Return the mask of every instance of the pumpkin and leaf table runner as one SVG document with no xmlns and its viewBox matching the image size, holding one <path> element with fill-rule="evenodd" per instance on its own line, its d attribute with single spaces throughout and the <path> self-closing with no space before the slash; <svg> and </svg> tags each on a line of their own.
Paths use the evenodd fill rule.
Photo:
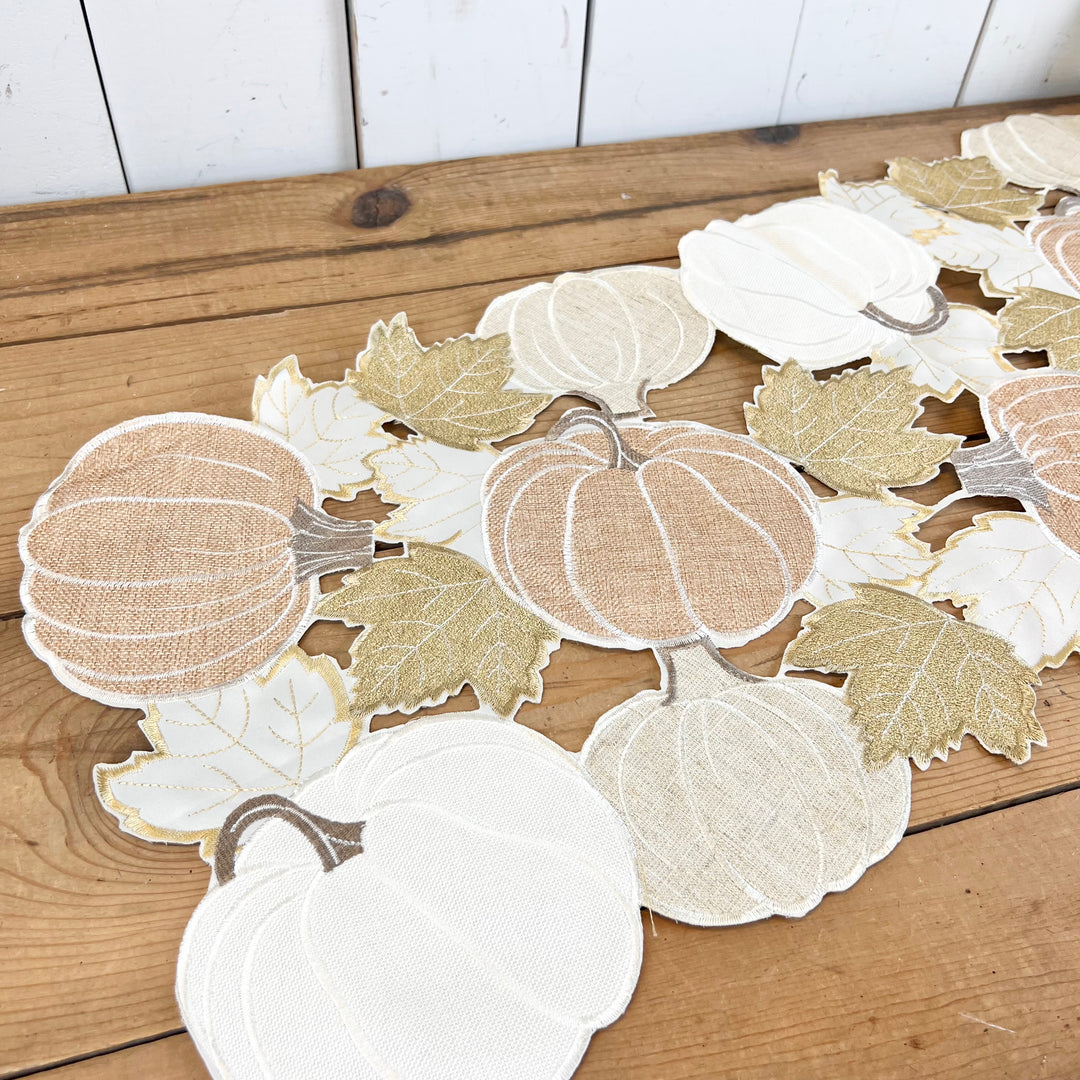
<svg viewBox="0 0 1080 1080">
<path fill-rule="evenodd" d="M 899 158 L 872 184 L 822 172 L 819 193 L 691 232 L 680 241 L 680 269 L 638 265 L 570 273 L 492 299 L 473 333 L 424 345 L 401 314 L 377 324 L 341 381 L 312 383 L 290 356 L 255 382 L 251 420 L 182 412 L 130 419 L 90 440 L 40 498 L 20 536 L 26 640 L 66 687 L 108 705 L 141 708 L 148 747 L 95 770 L 96 792 L 123 829 L 149 841 L 198 844 L 214 875 L 180 946 L 176 985 L 182 1016 L 211 1075 L 220 1078 L 563 1080 L 574 1072 L 594 1031 L 617 1020 L 633 994 L 642 959 L 641 908 L 707 928 L 809 913 L 827 892 L 847 889 L 900 842 L 909 816 L 911 776 L 970 737 L 1019 764 L 1046 741 L 1035 710 L 1039 671 L 1080 647 L 1080 202 L 1080 118 L 1027 115 L 963 133 L 959 156 L 935 162 Z M 638 692 L 602 715 L 576 755 L 513 719 L 523 701 L 540 701 L 547 658 L 564 640 L 655 654 L 659 688 Z M 761 378 L 740 432 L 654 417 L 648 397 L 705 364 L 719 331 L 760 353 Z M 772 678 L 742 671 L 724 655 L 775 628 L 800 600 L 809 611 Z M 966 441 L 919 424 L 927 398 L 948 404 L 965 392 L 978 397 L 988 437 Z M 353 628 L 348 668 L 297 644 L 316 619 Z M 919 526 L 959 500 L 970 500 L 971 521 L 933 551 Z M 371 489 L 389 506 L 381 521 L 348 521 L 322 506 Z M 951 303 L 937 283 L 942 268 L 978 275 L 986 305 Z M 567 407 L 541 438 L 528 433 L 536 415 L 563 396 Z M 430 712 L 469 685 L 480 703 L 474 712 Z M 937 503 L 919 494 L 942 471 L 957 482 Z M 420 713 L 399 726 L 371 730 L 376 716 Z"/>
</svg>

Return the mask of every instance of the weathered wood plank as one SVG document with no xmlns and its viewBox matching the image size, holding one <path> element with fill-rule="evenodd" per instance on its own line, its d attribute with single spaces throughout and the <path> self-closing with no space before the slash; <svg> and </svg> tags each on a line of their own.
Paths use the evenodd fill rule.
<svg viewBox="0 0 1080 1080">
<path fill-rule="evenodd" d="M 972 1080 L 1073 1080 L 1080 1072 L 1080 904 L 1077 900 L 1079 791 L 910 836 L 848 893 L 833 895 L 802 920 L 775 919 L 726 930 L 703 930 L 645 917 L 646 959 L 637 992 L 625 1016 L 595 1037 L 577 1075 L 582 1080 L 681 1080 L 870 1077 L 880 1080 L 946 1080 L 961 1075 Z M 58 1080 L 140 1080 L 148 1074 L 168 1080 L 197 1080 L 205 1075 L 187 1035 L 178 1035 L 48 1073 Z"/>
<path fill-rule="evenodd" d="M 27 650 L 16 619 L 0 623 L 0 667 L 6 672 L 0 707 L 0 882 L 0 950 L 6 958 L 0 974 L 0 1071 L 32 1067 L 157 1034 L 178 1024 L 172 997 L 173 964 L 183 926 L 206 886 L 207 872 L 193 848 L 147 844 L 122 834 L 96 801 L 90 776 L 94 762 L 121 760 L 133 749 L 145 746 L 132 711 L 107 708 L 67 692 Z M 1080 782 L 1080 662 L 1075 656 L 1059 671 L 1045 671 L 1040 710 L 1051 744 L 1020 769 L 985 753 L 969 739 L 962 750 L 913 778 L 913 828 Z M 546 668 L 544 702 L 525 706 L 519 718 L 573 751 L 579 748 L 599 714 L 637 691 L 658 684 L 658 671 L 650 653 L 604 652 L 567 642 Z M 764 674 L 775 671 L 782 647 L 797 630 L 797 613 L 766 637 L 728 654 L 745 669 Z M 345 661 L 353 632 L 337 624 L 320 623 L 309 633 L 305 648 L 330 652 Z M 438 711 L 476 707 L 468 691 Z M 400 722 L 396 716 L 381 718 L 377 726 Z"/>
<path fill-rule="evenodd" d="M 0 284 L 0 342 L 34 340 L 383 296 L 596 266 L 673 257 L 679 236 L 716 216 L 732 217 L 789 198 L 815 193 L 818 170 L 835 166 L 846 178 L 875 178 L 884 172 L 884 158 L 905 154 L 934 158 L 956 153 L 962 128 L 1002 117 L 1017 105 L 809 125 L 785 142 L 768 133 L 741 132 L 411 167 L 386 167 L 358 172 L 10 210 L 0 214 L 0 249 L 5 269 Z M 385 186 L 398 186 L 412 204 L 403 217 L 375 230 L 352 224 L 358 196 Z M 1039 107 L 1075 113 L 1076 101 Z M 358 221 L 378 218 L 361 205 Z"/>
<path fill-rule="evenodd" d="M 314 379 L 340 379 L 366 341 L 369 324 L 405 309 L 422 340 L 429 342 L 472 330 L 490 299 L 535 279 L 527 279 L 283 312 L 0 348 L 4 409 L 0 417 L 0 488 L 6 495 L 0 506 L 0 615 L 19 611 L 18 581 L 21 570 L 14 541 L 19 529 L 29 518 L 34 502 L 81 445 L 101 431 L 131 417 L 180 409 L 249 418 L 253 381 L 286 354 L 297 352 L 303 371 Z M 721 335 L 710 359 L 689 378 L 649 398 L 661 417 L 691 419 L 736 431 L 745 431 L 742 408 L 760 381 L 761 356 Z M 971 434 L 982 430 L 975 400 L 967 395 L 951 407 L 929 399 L 922 422 L 933 429 Z M 947 275 L 950 298 L 971 303 L 982 301 L 969 276 Z M 349 516 L 385 516 L 389 509 L 368 494 L 343 511 Z M 557 401 L 527 437 L 536 437 L 569 403 Z"/>
</svg>

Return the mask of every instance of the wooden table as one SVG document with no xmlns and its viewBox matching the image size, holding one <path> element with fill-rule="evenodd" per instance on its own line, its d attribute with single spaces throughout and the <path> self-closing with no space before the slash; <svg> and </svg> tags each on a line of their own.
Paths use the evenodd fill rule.
<svg viewBox="0 0 1080 1080">
<path fill-rule="evenodd" d="M 24 645 L 19 624 L 17 532 L 37 496 L 89 436 L 130 416 L 181 409 L 248 417 L 254 377 L 291 351 L 314 379 L 341 378 L 375 320 L 405 309 L 424 342 L 472 330 L 490 297 L 561 271 L 632 262 L 672 263 L 679 236 L 717 216 L 730 218 L 815 192 L 818 169 L 837 168 L 844 179 L 877 179 L 888 156 L 936 158 L 957 153 L 960 130 L 1015 111 L 996 106 L 913 115 L 237 185 L 0 210 L 0 424 L 4 499 L 0 509 L 0 672 L 0 1077 L 47 1069 L 55 1080 L 203 1077 L 171 992 L 178 942 L 209 877 L 194 848 L 151 845 L 123 835 L 93 797 L 90 768 L 144 745 L 133 712 L 103 707 L 65 691 Z M 972 744 L 914 777 L 911 829 L 897 850 L 846 893 L 828 896 L 808 917 L 705 932 L 645 916 L 646 954 L 640 986 L 625 1018 L 596 1036 L 578 1075 L 585 1080 L 853 1077 L 1071 1078 L 1080 1074 L 1080 669 L 1076 656 L 1043 676 L 1039 712 L 1050 742 L 1020 769 Z M 603 653 L 568 642 L 551 658 L 543 704 L 525 707 L 519 718 L 575 750 L 601 712 L 658 680 L 650 653 Z M 710 360 L 692 377 L 650 399 L 659 414 L 742 430 L 742 406 L 759 380 L 759 357 L 721 337 Z M 748 670 L 771 674 L 804 606 L 769 635 L 732 654 Z M 931 401 L 923 421 L 936 430 L 979 431 L 976 403 L 969 395 L 950 408 Z M 304 643 L 345 659 L 348 631 L 319 623 Z M 962 503 L 932 525 L 935 542 L 966 521 Z M 944 274 L 952 298 L 977 297 L 970 275 Z M 337 510 L 353 518 L 387 511 L 370 495 Z M 1043 111 L 1080 111 L 1076 101 L 1037 105 Z M 469 693 L 446 707 L 472 707 Z"/>
</svg>

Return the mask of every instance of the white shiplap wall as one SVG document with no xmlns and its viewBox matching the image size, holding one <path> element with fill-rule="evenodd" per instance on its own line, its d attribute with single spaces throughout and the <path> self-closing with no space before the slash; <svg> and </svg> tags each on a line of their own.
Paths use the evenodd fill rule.
<svg viewBox="0 0 1080 1080">
<path fill-rule="evenodd" d="M 205 184 L 399 163 L 874 114 L 1080 92 L 1080 0 L 570 0 L 82 0 L 0 0 L 0 204 Z"/>
<path fill-rule="evenodd" d="M 79 0 L 0 0 L 0 204 L 116 194 L 127 190 Z"/>
</svg>

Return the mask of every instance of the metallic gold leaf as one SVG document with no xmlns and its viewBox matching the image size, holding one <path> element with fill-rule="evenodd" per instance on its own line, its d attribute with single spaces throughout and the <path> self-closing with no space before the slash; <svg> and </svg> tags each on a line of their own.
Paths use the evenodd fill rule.
<svg viewBox="0 0 1080 1080">
<path fill-rule="evenodd" d="M 911 426 L 920 413 L 920 389 L 913 384 L 906 367 L 886 372 L 855 369 L 820 383 L 792 360 L 779 369 L 764 368 L 764 386 L 757 389 L 754 403 L 744 406 L 748 430 L 761 444 L 796 463 L 837 491 L 880 498 L 888 488 L 921 484 L 929 480 L 962 440 L 955 436 L 934 434 Z"/>
<path fill-rule="evenodd" d="M 901 191 L 924 205 L 950 212 L 971 220 L 1004 228 L 1011 226 L 1014 221 L 1031 219 L 1038 211 L 1045 197 L 1041 191 L 1032 192 L 1010 185 L 986 157 L 966 158 L 955 157 L 931 163 L 912 158 L 900 158 L 889 163 L 888 180 Z"/>
<path fill-rule="evenodd" d="M 449 446 L 469 450 L 525 430 L 550 399 L 546 396 L 501 389 L 513 371 L 509 336 L 503 333 L 487 339 L 467 335 L 424 348 L 401 312 L 387 325 L 381 321 L 372 326 L 366 350 L 357 357 L 357 370 L 347 373 L 347 382 L 359 394 L 416 431 Z"/>
<path fill-rule="evenodd" d="M 1002 343 L 1006 349 L 1035 351 L 1045 349 L 1052 367 L 1070 371 L 1080 371 L 1080 299 L 1037 288 L 1020 289 L 1018 298 L 1009 302 L 999 315 L 1003 338 Z"/>
<path fill-rule="evenodd" d="M 514 713 L 523 700 L 539 700 L 542 687 L 539 673 L 559 639 L 553 628 L 512 601 L 482 566 L 459 552 L 422 544 L 410 544 L 408 556 L 376 559 L 370 568 L 344 577 L 342 588 L 324 597 L 317 610 L 319 616 L 366 628 L 349 649 L 354 659 L 349 672 L 356 680 L 352 698 L 353 711 L 364 713 L 407 712 L 441 702 L 470 683 L 482 703 L 505 717 Z"/>
<path fill-rule="evenodd" d="M 1001 754 L 1019 764 L 1029 759 L 1031 742 L 1045 745 L 1045 735 L 1034 715 L 1037 673 L 1018 659 L 1012 646 L 994 633 L 951 616 L 921 599 L 881 585 L 853 584 L 854 597 L 818 610 L 806 618 L 801 634 L 789 645 L 784 661 L 793 667 L 849 674 L 844 693 L 864 742 L 864 760 L 869 768 L 879 768 L 897 756 L 909 756 L 924 770 L 934 756 L 945 760 L 949 749 L 957 749 L 964 735 L 970 733 L 990 752 Z"/>
</svg>

